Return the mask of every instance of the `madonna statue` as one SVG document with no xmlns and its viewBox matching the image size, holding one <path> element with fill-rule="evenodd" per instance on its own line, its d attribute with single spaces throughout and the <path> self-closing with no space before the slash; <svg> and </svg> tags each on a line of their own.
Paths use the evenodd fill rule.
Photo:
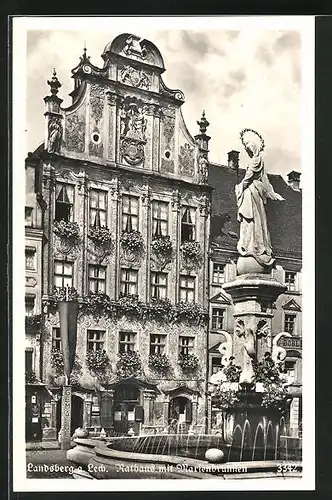
<svg viewBox="0 0 332 500">
<path fill-rule="evenodd" d="M 249 163 L 244 178 L 235 188 L 238 210 L 237 218 L 240 223 L 240 235 L 237 248 L 240 255 L 237 266 L 238 274 L 255 273 L 269 273 L 274 263 L 270 235 L 268 230 L 265 206 L 267 199 L 282 201 L 284 198 L 275 192 L 266 174 L 262 154 L 264 147 L 264 142 L 261 136 L 256 132 L 250 129 L 244 129 L 241 133 L 241 139 L 245 149 L 249 157 Z"/>
</svg>

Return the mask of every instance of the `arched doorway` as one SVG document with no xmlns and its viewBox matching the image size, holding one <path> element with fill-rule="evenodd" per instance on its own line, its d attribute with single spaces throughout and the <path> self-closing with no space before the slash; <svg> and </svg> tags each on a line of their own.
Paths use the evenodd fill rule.
<svg viewBox="0 0 332 500">
<path fill-rule="evenodd" d="M 139 434 L 139 422 L 142 420 L 140 415 L 142 407 L 140 406 L 141 402 L 141 393 L 139 387 L 133 383 L 126 383 L 120 385 L 115 388 L 114 397 L 114 415 L 113 413 L 114 429 L 115 433 L 120 434 L 127 434 L 131 427 L 136 434 Z"/>
<path fill-rule="evenodd" d="M 171 433 L 184 433 L 188 432 L 190 425 L 192 421 L 192 405 L 191 401 L 187 398 L 183 396 L 178 396 L 170 399 L 169 412 L 169 429 Z"/>
<path fill-rule="evenodd" d="M 83 427 L 83 399 L 77 395 L 73 394 L 71 398 L 71 436 L 74 432 L 78 427 Z M 62 411 L 61 399 L 59 399 L 57 403 L 57 434 L 61 428 L 61 409 Z"/>
</svg>

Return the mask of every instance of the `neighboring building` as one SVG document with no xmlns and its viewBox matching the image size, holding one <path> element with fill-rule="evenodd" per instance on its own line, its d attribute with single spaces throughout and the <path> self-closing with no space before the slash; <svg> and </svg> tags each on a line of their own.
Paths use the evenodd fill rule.
<svg viewBox="0 0 332 500">
<path fill-rule="evenodd" d="M 301 381 L 302 361 L 302 338 L 301 303 L 302 293 L 301 282 L 302 260 L 302 195 L 299 185 L 300 174 L 293 171 L 288 175 L 288 185 L 280 175 L 269 174 L 269 179 L 276 192 L 283 196 L 284 201 L 267 203 L 267 215 L 273 250 L 276 258 L 276 267 L 271 273 L 278 281 L 287 285 L 287 291 L 278 298 L 274 306 L 274 316 L 272 320 L 272 338 L 281 332 L 289 332 L 293 338 L 283 337 L 278 343 L 288 351 L 284 366 L 294 381 L 290 389 L 293 396 L 290 413 L 290 427 L 293 433 L 297 433 L 302 428 L 302 385 Z M 236 264 L 238 257 L 237 246 L 239 227 L 234 186 L 243 178 L 244 170 L 239 167 L 239 153 L 231 150 L 228 154 L 228 165 L 211 164 L 209 168 L 209 183 L 213 188 L 211 214 L 211 250 L 210 271 L 210 309 L 209 340 L 209 375 L 219 370 L 222 357 L 218 349 L 220 343 L 232 338 L 234 330 L 233 307 L 230 296 L 222 289 L 223 283 L 234 280 L 236 276 Z M 212 428 L 214 423 L 218 427 L 218 418 L 212 418 Z M 220 332 L 227 332 L 230 337 Z"/>
<path fill-rule="evenodd" d="M 26 191 L 25 218 L 25 318 L 26 323 L 25 352 L 26 408 L 26 431 L 28 439 L 41 439 L 42 413 L 42 393 L 39 381 L 41 374 L 41 352 L 40 348 L 41 320 L 42 274 L 42 251 L 43 229 L 43 204 L 39 199 L 36 192 L 36 187 L 38 167 L 38 162 L 31 162 L 25 165 Z"/>
<path fill-rule="evenodd" d="M 42 287 L 43 313 L 42 379 L 53 394 L 53 400 L 45 403 L 43 437 L 49 439 L 56 438 L 61 424 L 61 386 L 64 380 L 57 368 L 56 355 L 61 346 L 58 314 L 54 305 L 54 287 L 75 288 L 80 298 L 97 291 L 108 296 L 114 315 L 97 317 L 88 306 L 79 313 L 75 369 L 73 373 L 72 428 L 83 426 L 97 433 L 103 428 L 108 432 L 122 433 L 159 432 L 165 430 L 204 430 L 206 423 L 206 372 L 208 285 L 208 257 L 210 226 L 210 188 L 207 184 L 208 124 L 203 114 L 198 135 L 193 138 L 188 131 L 182 117 L 183 92 L 166 88 L 161 76 L 165 69 L 161 54 L 151 42 L 129 35 L 120 35 L 103 49 L 104 68 L 96 68 L 84 53 L 78 66 L 73 70 L 74 86 L 72 105 L 64 109 L 57 94 L 61 85 L 55 73 L 50 81 L 51 95 L 45 97 L 46 137 L 43 145 L 26 159 L 28 170 L 35 162 L 39 170 L 37 191 L 45 204 Z M 98 378 L 88 367 L 87 361 L 103 351 L 107 353 L 111 368 Z M 149 359 L 153 355 L 167 354 L 170 365 L 168 372 L 163 375 L 149 367 Z M 111 234 L 112 244 L 107 251 L 93 239 L 92 233 L 101 235 L 101 228 L 107 228 L 103 234 Z M 138 353 L 142 369 L 129 376 L 123 374 L 132 360 L 132 350 Z M 155 311 L 159 304 L 178 312 L 177 318 L 170 322 L 166 313 Z M 171 242 L 171 254 L 158 254 L 154 247 L 156 238 L 168 248 Z M 179 357 L 190 363 L 198 359 L 198 369 L 189 371 L 179 366 Z M 118 368 L 119 354 L 125 358 L 127 365 Z"/>
</svg>

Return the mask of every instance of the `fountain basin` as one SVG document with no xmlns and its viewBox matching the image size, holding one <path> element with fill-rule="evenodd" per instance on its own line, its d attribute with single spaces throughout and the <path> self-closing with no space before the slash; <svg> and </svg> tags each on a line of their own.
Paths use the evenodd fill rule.
<svg viewBox="0 0 332 500">
<path fill-rule="evenodd" d="M 301 478 L 302 468 L 301 462 L 293 462 L 291 470 L 284 469 L 285 462 L 279 461 L 230 462 L 221 464 L 212 464 L 202 460 L 178 456 L 162 455 L 116 450 L 112 448 L 113 444 L 102 442 L 96 443 L 94 439 L 92 443 L 87 443 L 88 439 L 76 439 L 75 441 L 80 450 L 87 448 L 87 452 L 82 454 L 81 452 L 74 454 L 72 449 L 68 451 L 67 458 L 79 465 L 87 474 L 79 470 L 72 476 L 76 478 L 99 479 L 181 479 L 187 478 L 200 479 L 209 479 L 213 478 L 224 479 L 269 478 Z M 88 462 L 87 455 L 91 455 Z"/>
</svg>

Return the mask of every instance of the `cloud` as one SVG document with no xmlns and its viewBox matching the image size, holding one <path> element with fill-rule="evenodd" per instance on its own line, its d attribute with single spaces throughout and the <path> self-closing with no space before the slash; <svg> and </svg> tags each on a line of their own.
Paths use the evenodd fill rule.
<svg viewBox="0 0 332 500">
<path fill-rule="evenodd" d="M 204 108 L 210 125 L 207 133 L 211 136 L 210 147 L 210 160 L 219 163 L 226 163 L 228 150 L 235 149 L 241 151 L 240 161 L 245 161 L 239 135 L 241 129 L 247 127 L 257 129 L 264 137 L 267 149 L 267 169 L 272 172 L 286 174 L 292 169 L 300 170 L 301 125 L 300 116 L 301 76 L 301 41 L 299 33 L 292 31 L 245 29 L 240 31 L 214 30 L 152 30 L 140 32 L 139 25 L 136 34 L 155 43 L 164 58 L 166 70 L 162 77 L 168 87 L 181 89 L 187 97 L 182 110 L 188 128 L 194 136 L 198 131 L 197 122 Z M 50 92 L 47 83 L 55 67 L 62 86 L 59 93 L 65 107 L 71 104 L 71 99 L 68 95 L 73 89 L 71 71 L 77 64 L 82 53 L 85 41 L 92 63 L 98 66 L 103 67 L 101 55 L 105 46 L 119 34 L 118 30 L 104 31 L 74 29 L 65 31 L 53 30 L 29 31 L 28 36 L 27 75 L 27 94 L 27 140 L 28 150 L 34 150 L 43 139 L 44 127 L 44 96 Z"/>
</svg>

